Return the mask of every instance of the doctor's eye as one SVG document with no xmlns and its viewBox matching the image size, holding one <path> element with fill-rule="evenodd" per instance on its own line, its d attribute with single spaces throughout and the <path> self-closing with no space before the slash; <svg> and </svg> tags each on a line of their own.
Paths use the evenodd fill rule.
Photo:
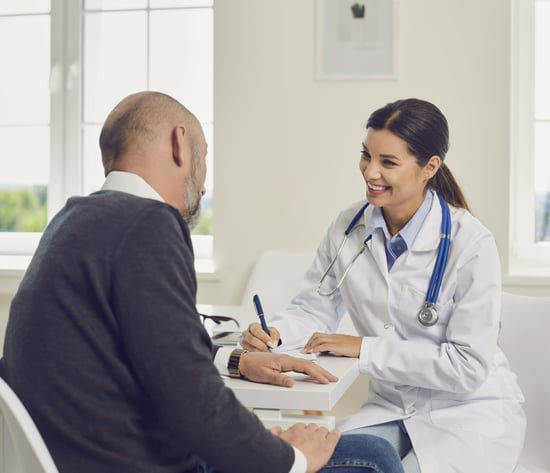
<svg viewBox="0 0 550 473">
<path fill-rule="evenodd" d="M 371 156 L 367 150 L 363 149 L 361 151 L 361 156 L 363 159 L 370 160 L 371 158 Z"/>
</svg>

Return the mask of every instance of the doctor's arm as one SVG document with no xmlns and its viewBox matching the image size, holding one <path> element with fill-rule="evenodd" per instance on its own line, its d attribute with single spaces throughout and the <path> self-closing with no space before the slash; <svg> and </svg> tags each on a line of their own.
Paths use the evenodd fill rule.
<svg viewBox="0 0 550 473">
<path fill-rule="evenodd" d="M 322 278 L 322 290 L 327 291 L 339 284 L 334 271 L 326 272 L 339 249 L 344 231 L 360 206 L 355 204 L 335 218 L 328 228 L 317 249 L 315 257 L 304 277 L 302 290 L 290 301 L 287 308 L 269 317 L 270 337 L 266 334 L 258 323 L 251 324 L 247 330 L 243 332 L 242 346 L 251 351 L 267 351 L 268 347 L 274 348 L 282 344 L 281 349 L 290 350 L 301 348 L 310 343 L 313 335 L 325 335 L 322 339 L 316 337 L 313 345 L 308 347 L 311 353 L 316 352 L 329 351 L 351 357 L 359 356 L 360 337 L 352 337 L 353 340 L 338 336 L 328 339 L 336 330 L 346 310 L 339 290 L 335 290 L 330 297 L 320 295 L 317 289 Z M 349 249 L 353 254 L 357 249 L 350 244 Z M 340 259 L 346 259 L 343 255 Z"/>
<path fill-rule="evenodd" d="M 364 337 L 344 334 L 330 334 L 315 332 L 307 342 L 302 351 L 305 353 L 317 353 L 330 352 L 337 355 L 348 357 L 359 358 L 363 338 Z"/>
</svg>

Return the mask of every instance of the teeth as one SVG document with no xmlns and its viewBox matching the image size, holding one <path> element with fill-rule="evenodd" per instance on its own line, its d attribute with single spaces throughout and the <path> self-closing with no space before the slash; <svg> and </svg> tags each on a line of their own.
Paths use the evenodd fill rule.
<svg viewBox="0 0 550 473">
<path fill-rule="evenodd" d="M 369 183 L 367 183 L 368 187 L 372 189 L 372 190 L 381 191 L 385 189 L 385 187 L 383 186 L 379 186 Z"/>
</svg>

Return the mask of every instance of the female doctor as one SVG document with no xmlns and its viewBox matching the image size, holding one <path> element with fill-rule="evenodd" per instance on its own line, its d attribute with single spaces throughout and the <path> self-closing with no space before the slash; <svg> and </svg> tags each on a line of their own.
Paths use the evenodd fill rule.
<svg viewBox="0 0 550 473">
<path fill-rule="evenodd" d="M 521 452 L 525 429 L 525 418 L 521 407 L 522 395 L 505 356 L 497 344 L 499 328 L 501 291 L 499 258 L 492 234 L 469 213 L 462 193 L 444 160 L 448 147 L 448 126 L 445 117 L 433 104 L 417 99 L 407 99 L 388 104 L 373 113 L 368 120 L 359 166 L 366 185 L 366 200 L 353 205 L 340 213 L 330 226 L 305 277 L 307 285 L 292 301 L 288 308 L 270 319 L 270 337 L 255 323 L 243 332 L 242 345 L 246 350 L 264 351 L 279 344 L 281 350 L 302 347 L 304 352 L 327 352 L 359 359 L 360 372 L 370 378 L 368 400 L 357 413 L 343 420 L 338 427 L 347 434 L 369 433 L 388 438 L 397 449 L 407 473 L 511 473 Z M 334 334 L 346 311 L 351 318 L 358 336 Z"/>
</svg>

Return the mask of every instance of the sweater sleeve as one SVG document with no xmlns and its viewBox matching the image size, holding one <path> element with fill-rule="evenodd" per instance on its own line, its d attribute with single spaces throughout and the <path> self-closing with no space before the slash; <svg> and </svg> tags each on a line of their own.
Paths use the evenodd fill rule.
<svg viewBox="0 0 550 473">
<path fill-rule="evenodd" d="M 116 248 L 111 283 L 112 299 L 125 349 L 136 378 L 150 399 L 155 413 L 171 437 L 211 465 L 229 473 L 246 471 L 289 472 L 294 460 L 294 453 L 292 447 L 266 430 L 255 415 L 241 405 L 230 390 L 226 388 L 213 362 L 214 349 L 196 311 L 196 284 L 190 235 L 185 224 L 173 208 L 163 205 L 149 209 L 136 219 Z"/>
</svg>

